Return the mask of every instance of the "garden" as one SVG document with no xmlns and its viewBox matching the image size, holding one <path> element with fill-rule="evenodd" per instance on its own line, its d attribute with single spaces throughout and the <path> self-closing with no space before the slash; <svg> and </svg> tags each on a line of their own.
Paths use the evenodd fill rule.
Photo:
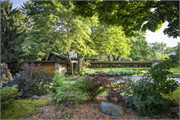
<svg viewBox="0 0 180 120">
<path fill-rule="evenodd" d="M 25 63 L 21 66 L 22 71 L 21 71 L 16 75 L 12 77 L 10 72 L 5 63 L 1 64 L 2 69 L 1 70 L 2 75 L 1 77 L 6 83 L 4 82 L 1 87 L 1 113 L 2 119 L 48 119 L 92 119 L 102 118 L 111 119 L 143 119 L 147 118 L 152 119 L 179 119 L 179 83 L 172 79 L 167 81 L 167 76 L 171 76 L 173 73 L 167 70 L 178 67 L 178 64 L 173 57 L 166 60 L 151 68 L 147 73 L 151 73 L 150 74 L 152 78 L 147 76 L 143 78 L 136 82 L 131 80 L 130 76 L 135 73 L 130 70 L 122 74 L 121 75 L 120 71 L 116 72 L 118 76 L 114 76 L 115 79 L 124 79 L 120 76 L 125 75 L 130 77 L 124 82 L 112 81 L 108 80 L 110 72 L 103 71 L 98 72 L 90 77 L 86 75 L 87 76 L 82 76 L 75 80 L 72 80 L 71 77 L 66 77 L 63 73 L 58 73 L 58 69 L 54 71 L 55 74 L 53 80 L 49 73 L 44 70 L 44 67 L 39 66 L 35 68 L 34 64 L 29 65 Z M 100 104 L 103 102 L 112 103 L 112 104 L 121 106 L 124 111 L 124 115 L 120 117 L 104 114 L 101 109 Z M 33 99 L 32 95 L 37 95 L 39 99 Z M 149 82 L 153 79 L 154 82 Z M 169 64 L 171 63 L 177 63 L 175 64 Z"/>
</svg>

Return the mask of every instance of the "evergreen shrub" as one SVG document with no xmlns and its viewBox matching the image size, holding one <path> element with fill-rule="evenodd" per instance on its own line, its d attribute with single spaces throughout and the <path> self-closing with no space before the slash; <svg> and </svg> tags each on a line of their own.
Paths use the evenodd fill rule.
<svg viewBox="0 0 180 120">
<path fill-rule="evenodd" d="M 53 81 L 50 91 L 49 95 L 52 99 L 53 103 L 57 106 L 61 105 L 60 104 L 60 102 L 65 102 L 65 105 L 69 105 L 68 106 L 73 104 L 72 99 L 73 98 L 77 98 L 77 101 L 76 99 L 75 103 L 78 107 L 78 103 L 79 99 L 83 98 L 86 96 L 80 92 L 75 88 L 77 87 L 73 87 L 73 83 L 72 85 L 69 80 L 69 82 L 67 81 L 71 78 L 65 77 L 63 73 L 59 73 L 58 71 L 54 71 L 55 75 Z M 83 95 L 80 95 L 81 94 Z"/>
</svg>

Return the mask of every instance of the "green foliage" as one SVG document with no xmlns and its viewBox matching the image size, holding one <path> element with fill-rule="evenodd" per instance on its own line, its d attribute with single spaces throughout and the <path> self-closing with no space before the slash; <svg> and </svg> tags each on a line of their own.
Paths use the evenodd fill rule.
<svg viewBox="0 0 180 120">
<path fill-rule="evenodd" d="M 81 76 L 84 76 L 85 75 L 85 71 L 82 70 L 79 72 Z"/>
<path fill-rule="evenodd" d="M 147 29 L 153 32 L 157 31 L 162 25 L 165 21 L 169 21 L 168 27 L 163 30 L 164 34 L 166 34 L 170 37 L 177 38 L 179 35 L 179 22 L 178 24 L 179 18 L 179 2 L 177 1 L 123 1 L 119 2 L 113 1 L 108 2 L 104 1 L 87 1 L 89 2 L 73 1 L 74 5 L 75 5 L 74 9 L 74 13 L 85 17 L 92 17 L 93 15 L 97 15 L 99 20 L 102 24 L 107 23 L 105 24 L 111 25 L 122 26 L 126 36 L 135 36 L 135 31 L 146 31 Z M 154 8 L 153 12 L 151 12 L 152 8 Z"/>
<path fill-rule="evenodd" d="M 12 79 L 12 74 L 11 74 L 9 69 L 8 68 L 7 64 L 5 63 L 1 63 L 1 67 L 0 65 L 1 69 L 1 82 L 5 82 L 13 80 Z"/>
<path fill-rule="evenodd" d="M 1 119 L 24 119 L 29 116 L 38 114 L 40 111 L 39 109 L 42 107 L 44 107 L 48 105 L 49 105 L 49 103 L 47 99 L 42 98 L 37 100 L 33 100 L 33 102 L 31 98 L 26 98 L 24 99 L 20 99 L 20 101 L 18 100 L 13 100 L 13 101 L 7 109 L 1 109 Z"/>
<path fill-rule="evenodd" d="M 77 75 L 79 73 L 75 71 L 74 74 Z"/>
<path fill-rule="evenodd" d="M 89 77 L 84 77 L 84 80 L 82 77 L 76 80 L 76 83 L 74 84 L 78 89 L 80 91 L 83 93 L 85 93 L 87 98 L 91 101 L 95 101 L 98 95 L 105 91 L 105 87 L 109 81 L 104 80 L 100 78 L 98 79 L 97 75 L 96 78 L 92 79 Z M 99 88 L 102 87 L 104 88 Z"/>
<path fill-rule="evenodd" d="M 15 77 L 16 78 L 15 81 L 17 82 L 18 86 L 20 92 L 24 92 L 23 93 L 22 97 L 31 97 L 33 95 L 42 95 L 47 94 L 49 90 L 49 86 L 52 81 L 51 75 L 50 75 L 51 73 L 50 72 L 46 72 L 44 68 L 46 68 L 39 65 L 41 64 L 36 65 L 38 66 L 36 67 L 35 68 L 35 64 L 31 63 L 29 66 L 27 63 L 24 63 L 21 67 L 22 71 L 19 72 L 21 73 L 18 73 L 22 76 L 20 77 L 19 78 L 16 74 Z"/>
<path fill-rule="evenodd" d="M 67 72 L 68 75 L 71 75 L 71 72 Z"/>
<path fill-rule="evenodd" d="M 139 115 L 144 116 L 152 116 L 156 114 L 163 113 L 170 113 L 170 107 L 179 105 L 177 103 L 173 101 L 168 98 L 163 98 L 162 96 L 157 89 L 157 88 L 156 84 L 152 83 L 152 79 L 150 78 L 143 78 L 136 82 L 136 84 L 132 84 L 132 82 L 130 79 L 129 82 L 123 91 L 125 93 L 123 98 L 130 108 L 134 109 Z M 129 95 L 131 94 L 132 96 Z"/>
<path fill-rule="evenodd" d="M 154 80 L 154 82 L 157 86 L 159 92 L 165 94 L 169 95 L 174 91 L 176 90 L 179 85 L 180 84 L 176 81 L 172 79 L 171 78 L 173 73 L 169 71 L 171 67 L 172 68 L 175 68 L 179 66 L 179 62 L 178 58 L 173 55 L 171 56 L 169 57 L 171 58 L 164 60 L 166 61 L 161 61 L 156 65 L 150 69 L 148 73 L 150 73 L 152 77 Z M 166 79 L 169 78 L 169 80 Z"/>
<path fill-rule="evenodd" d="M 132 58 L 133 61 L 147 60 L 147 57 L 151 54 L 150 47 L 149 45 L 148 47 L 148 43 L 145 38 L 145 34 L 140 32 L 141 31 L 137 31 L 136 30 L 135 35 L 134 37 L 131 37 L 131 41 L 133 45 L 131 47 L 132 51 L 131 49 L 131 53 L 129 57 Z"/>
<path fill-rule="evenodd" d="M 1 62 L 4 62 L 9 65 L 8 66 L 13 76 L 15 73 L 19 72 L 21 64 L 22 64 L 23 60 L 23 59 L 27 59 L 31 57 L 29 56 L 25 56 L 23 57 L 21 56 L 22 52 L 23 54 L 21 46 L 20 48 L 19 46 L 21 42 L 22 44 L 23 38 L 22 41 L 16 40 L 29 28 L 25 27 L 27 25 L 24 21 L 25 18 L 22 12 L 19 8 L 12 9 L 13 7 L 13 3 L 9 0 L 4 0 L 0 3 L 1 5 L 1 26 Z M 16 49 L 15 51 L 16 46 L 19 51 L 16 51 Z"/>
<path fill-rule="evenodd" d="M 59 73 L 57 69 L 55 72 L 54 70 L 55 75 L 53 81 L 51 89 L 51 92 L 49 94 L 52 99 L 53 103 L 57 106 L 58 106 L 60 102 L 64 101 L 67 104 L 64 104 L 69 106 L 70 105 L 74 103 L 71 102 L 71 98 L 77 98 L 77 102 L 76 100 L 75 103 L 77 106 L 79 98 L 84 98 L 85 96 L 83 94 L 81 95 L 80 96 L 78 95 L 82 93 L 78 91 L 77 90 L 70 81 L 68 82 L 66 81 L 70 79 L 66 77 L 65 77 L 63 73 Z M 69 87 L 66 87 L 67 86 Z"/>
<path fill-rule="evenodd" d="M 83 69 L 86 70 L 88 75 L 93 76 L 98 73 L 106 73 L 108 77 L 109 76 L 121 76 L 125 75 L 125 76 L 137 74 L 137 71 L 129 70 L 131 69 L 127 70 L 122 70 L 118 69 L 120 70 L 110 69 Z"/>
<path fill-rule="evenodd" d="M 8 108 L 14 100 L 15 98 L 22 95 L 23 94 L 18 93 L 18 87 L 17 89 L 18 85 L 13 85 L 12 87 L 8 87 L 8 86 L 5 87 L 0 90 L 1 92 L 1 108 L 4 110 Z"/>
</svg>

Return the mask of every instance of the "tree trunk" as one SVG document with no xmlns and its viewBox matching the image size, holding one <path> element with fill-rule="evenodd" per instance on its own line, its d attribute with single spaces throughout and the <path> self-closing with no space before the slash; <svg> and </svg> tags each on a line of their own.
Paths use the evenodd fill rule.
<svg viewBox="0 0 180 120">
<path fill-rule="evenodd" d="M 107 55 L 108 61 L 110 61 L 110 55 Z"/>
<path fill-rule="evenodd" d="M 81 56 L 77 53 L 78 65 L 78 74 L 81 74 L 79 72 L 81 71 L 81 67 L 82 61 L 81 60 Z"/>
<path fill-rule="evenodd" d="M 69 55 L 69 51 L 67 54 L 68 54 L 68 61 L 70 65 L 71 73 L 73 76 L 73 64 Z"/>
</svg>

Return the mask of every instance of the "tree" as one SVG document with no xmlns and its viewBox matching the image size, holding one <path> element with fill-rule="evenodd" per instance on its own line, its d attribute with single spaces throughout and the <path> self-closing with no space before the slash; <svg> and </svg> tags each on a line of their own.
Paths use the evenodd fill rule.
<svg viewBox="0 0 180 120">
<path fill-rule="evenodd" d="M 69 51 L 77 52 L 79 57 L 77 58 L 84 58 L 84 57 L 87 53 L 92 54 L 94 54 L 94 52 L 88 45 L 87 47 L 87 43 L 91 43 L 91 39 L 89 37 L 90 34 L 88 26 L 84 23 L 86 22 L 84 18 L 77 16 L 72 15 L 72 10 L 73 4 L 69 1 L 67 5 L 67 2 L 49 1 L 38 1 L 40 2 L 35 1 L 37 2 L 32 2 L 33 6 L 30 15 L 34 14 L 33 21 L 33 25 L 32 30 L 31 30 L 23 35 L 25 36 L 24 41 L 21 45 L 25 53 L 22 55 L 32 55 L 37 54 L 38 56 L 38 60 L 42 59 L 43 56 L 51 52 L 56 52 L 63 55 L 68 60 L 70 64 L 72 75 L 73 73 L 73 66 L 72 61 L 69 54 Z M 36 11 L 40 11 L 39 13 Z"/>
<path fill-rule="evenodd" d="M 176 54 L 175 50 L 176 52 L 177 46 L 174 47 L 168 47 L 164 50 L 164 54 L 166 54 L 171 55 L 171 54 L 175 55 Z"/>
<path fill-rule="evenodd" d="M 169 60 L 169 55 L 165 54 L 161 54 L 157 52 L 155 52 L 156 58 L 157 59 L 160 61 L 165 60 L 165 58 L 168 58 Z"/>
<path fill-rule="evenodd" d="M 151 47 L 151 52 L 154 53 L 153 55 L 155 55 L 156 52 L 160 53 L 162 55 L 166 47 L 166 43 L 162 42 L 161 43 L 155 42 L 153 43 L 149 43 L 149 44 Z"/>
<path fill-rule="evenodd" d="M 117 60 L 121 55 L 121 57 L 125 57 L 130 54 L 131 47 L 131 43 L 129 38 L 127 38 L 122 30 L 122 27 L 118 26 L 112 26 L 110 25 L 107 27 L 100 33 L 99 34 L 96 38 L 95 43 L 95 48 L 99 54 L 104 55 L 106 55 L 108 57 L 109 61 L 111 61 L 110 56 L 113 56 L 114 60 Z"/>
<path fill-rule="evenodd" d="M 131 49 L 131 53 L 129 57 L 133 59 L 131 60 L 137 61 L 142 60 L 146 60 L 150 59 L 147 57 L 152 54 L 150 51 L 151 50 L 149 45 L 148 44 L 148 43 L 145 39 L 145 33 L 142 33 L 138 31 L 136 31 L 135 37 L 131 37 L 131 42 L 133 45 L 131 47 L 132 51 Z"/>
<path fill-rule="evenodd" d="M 20 35 L 23 30 L 24 29 L 20 26 L 23 25 L 22 19 L 23 21 L 22 11 L 21 13 L 20 9 L 16 8 L 12 10 L 12 7 L 13 3 L 9 0 L 5 0 L 1 2 L 1 16 L 2 14 L 1 19 L 1 35 L 2 39 L 1 44 L 1 62 L 4 62 L 8 64 L 8 67 L 13 75 L 17 72 L 19 72 L 19 65 L 22 61 L 21 57 L 20 59 L 19 57 L 19 53 L 18 53 L 14 50 L 15 46 L 19 46 L 18 45 L 16 41 L 16 40 Z"/>
<path fill-rule="evenodd" d="M 165 28 L 163 32 L 169 36 L 170 37 L 177 38 L 179 35 L 179 1 L 136 1 L 130 0 L 128 1 L 86 1 L 80 2 L 78 1 L 74 1 L 75 8 L 74 9 L 74 13 L 86 17 L 91 17 L 95 14 L 98 14 L 99 21 L 104 22 L 108 24 L 122 26 L 124 31 L 127 36 L 131 36 L 135 35 L 134 31 L 139 31 L 139 30 L 143 31 L 143 32 L 147 30 L 147 29 L 153 32 L 157 31 L 162 25 L 166 20 L 169 24 L 168 23 L 168 28 Z"/>
</svg>

